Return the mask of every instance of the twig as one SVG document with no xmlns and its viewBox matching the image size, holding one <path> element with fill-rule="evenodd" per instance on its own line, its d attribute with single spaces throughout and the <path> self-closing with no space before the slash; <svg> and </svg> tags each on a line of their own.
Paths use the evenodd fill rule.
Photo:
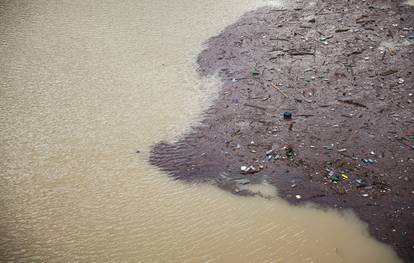
<svg viewBox="0 0 414 263">
<path fill-rule="evenodd" d="M 398 72 L 398 70 L 392 69 L 390 70 L 388 70 L 380 74 L 382 76 L 387 76 Z"/>
<path fill-rule="evenodd" d="M 356 102 L 352 100 L 344 100 L 338 99 L 337 101 L 344 103 L 353 105 L 364 108 L 368 108 L 367 106 L 358 102 Z"/>
<path fill-rule="evenodd" d="M 290 41 L 288 39 L 282 38 L 272 38 L 272 37 L 268 39 L 273 40 L 286 41 Z"/>
<path fill-rule="evenodd" d="M 299 114 L 295 116 L 298 117 L 305 117 L 306 118 L 314 116 L 313 114 Z"/>
<path fill-rule="evenodd" d="M 310 55 L 314 55 L 316 53 L 312 51 L 291 51 L 290 50 L 289 55 L 294 56 Z"/>
<path fill-rule="evenodd" d="M 362 54 L 364 50 L 356 50 L 352 52 L 348 54 L 346 55 L 348 56 Z"/>
<path fill-rule="evenodd" d="M 288 95 L 286 95 L 278 86 L 273 83 L 271 83 L 271 86 L 279 91 L 285 98 L 289 98 Z"/>
<path fill-rule="evenodd" d="M 341 29 L 336 29 L 335 32 L 338 33 L 342 32 L 346 32 L 350 30 L 349 28 L 345 28 Z"/>
<path fill-rule="evenodd" d="M 384 50 L 381 60 L 383 61 L 385 58 L 386 54 L 386 50 Z"/>
<path fill-rule="evenodd" d="M 267 110 L 267 109 L 263 107 L 250 104 L 245 103 L 244 106 L 246 106 L 258 109 L 265 111 Z"/>
<path fill-rule="evenodd" d="M 283 12 L 288 10 L 286 9 L 272 9 L 269 11 L 274 12 Z"/>
</svg>

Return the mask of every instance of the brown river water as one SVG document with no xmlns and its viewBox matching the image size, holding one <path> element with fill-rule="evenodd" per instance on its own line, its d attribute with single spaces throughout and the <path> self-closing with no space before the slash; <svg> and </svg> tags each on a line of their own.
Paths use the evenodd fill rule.
<svg viewBox="0 0 414 263">
<path fill-rule="evenodd" d="M 95 0 L 53 1 L 4 1 L 0 1 L 0 210 L 0 261 L 35 262 L 398 262 L 395 253 L 388 247 L 370 237 L 365 225 L 348 212 L 324 211 L 311 206 L 293 207 L 276 197 L 276 190 L 268 185 L 251 186 L 269 198 L 238 197 L 208 185 L 189 185 L 172 180 L 147 162 L 151 146 L 162 140 L 175 140 L 202 118 L 202 112 L 212 103 L 220 82 L 215 79 L 200 79 L 196 72 L 195 59 L 205 41 L 233 22 L 246 11 L 265 5 L 281 3 L 271 1 L 226 0 L 187 0 L 171 1 L 151 0 L 99 1 Z"/>
</svg>

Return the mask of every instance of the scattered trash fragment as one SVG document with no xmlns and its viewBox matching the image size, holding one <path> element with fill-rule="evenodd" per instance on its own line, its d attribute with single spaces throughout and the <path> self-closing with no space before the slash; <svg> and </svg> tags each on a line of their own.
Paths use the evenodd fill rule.
<svg viewBox="0 0 414 263">
<path fill-rule="evenodd" d="M 291 120 L 292 118 L 292 113 L 290 112 L 284 112 L 283 114 L 283 118 L 286 120 Z"/>
<path fill-rule="evenodd" d="M 355 179 L 355 180 L 357 187 L 364 187 L 368 186 L 368 183 L 367 183 L 361 179 L 359 178 L 357 179 Z"/>
<path fill-rule="evenodd" d="M 328 35 L 330 36 L 321 37 L 319 40 L 323 42 L 333 37 L 333 35 Z"/>
<path fill-rule="evenodd" d="M 330 144 L 332 145 L 322 146 L 322 147 L 328 150 L 333 150 L 334 146 L 334 144 Z"/>
<path fill-rule="evenodd" d="M 258 76 L 260 73 L 255 69 L 252 70 L 252 75 L 254 76 Z"/>
<path fill-rule="evenodd" d="M 291 159 L 293 158 L 295 154 L 293 148 L 289 146 L 290 147 L 286 147 L 285 149 L 285 153 L 288 158 Z"/>
<path fill-rule="evenodd" d="M 252 166 L 241 166 L 241 168 L 240 168 L 242 173 L 249 174 L 255 173 L 259 171 L 255 168 L 255 167 L 251 165 Z"/>
<path fill-rule="evenodd" d="M 301 195 L 295 195 L 296 199 L 298 199 L 298 200 L 302 198 Z"/>
<path fill-rule="evenodd" d="M 366 193 L 365 193 L 361 195 L 363 196 L 361 197 L 368 197 L 370 195 Z"/>
<path fill-rule="evenodd" d="M 336 175 L 334 171 L 329 171 L 328 178 L 333 182 L 339 182 L 340 180 L 340 178 Z"/>
<path fill-rule="evenodd" d="M 369 164 L 374 164 L 378 161 L 371 159 L 362 159 L 363 162 Z"/>
</svg>

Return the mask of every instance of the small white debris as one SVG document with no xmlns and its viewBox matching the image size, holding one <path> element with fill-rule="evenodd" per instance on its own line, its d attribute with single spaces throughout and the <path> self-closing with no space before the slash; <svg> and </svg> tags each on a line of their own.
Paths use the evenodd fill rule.
<svg viewBox="0 0 414 263">
<path fill-rule="evenodd" d="M 301 195 L 295 195 L 296 199 L 298 199 L 298 200 L 302 198 Z"/>
<path fill-rule="evenodd" d="M 257 172 L 258 171 L 254 166 L 250 165 L 251 166 L 246 167 L 248 166 L 241 166 L 241 172 L 247 174 L 252 174 Z"/>
<path fill-rule="evenodd" d="M 328 150 L 332 150 L 334 146 L 334 144 L 330 144 L 332 145 L 321 146 L 324 148 Z"/>
<path fill-rule="evenodd" d="M 375 152 L 373 151 L 370 152 L 371 155 L 375 155 Z"/>
<path fill-rule="evenodd" d="M 406 81 L 404 79 L 400 78 L 398 80 L 398 84 L 402 84 Z"/>
<path fill-rule="evenodd" d="M 345 148 L 341 149 L 339 149 L 338 152 L 344 152 L 348 150 Z"/>
<path fill-rule="evenodd" d="M 361 195 L 363 196 L 361 197 L 366 197 L 370 196 L 366 193 Z"/>
</svg>

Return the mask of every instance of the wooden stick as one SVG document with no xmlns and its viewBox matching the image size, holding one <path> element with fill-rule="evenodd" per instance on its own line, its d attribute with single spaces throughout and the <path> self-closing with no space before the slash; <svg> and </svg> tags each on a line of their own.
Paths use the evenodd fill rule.
<svg viewBox="0 0 414 263">
<path fill-rule="evenodd" d="M 273 83 L 271 83 L 272 87 L 278 90 L 284 97 L 289 98 L 288 95 L 287 95 L 278 87 Z"/>
<path fill-rule="evenodd" d="M 265 111 L 266 111 L 266 108 L 259 106 L 245 103 L 244 105 L 250 107 L 258 109 Z"/>
</svg>

